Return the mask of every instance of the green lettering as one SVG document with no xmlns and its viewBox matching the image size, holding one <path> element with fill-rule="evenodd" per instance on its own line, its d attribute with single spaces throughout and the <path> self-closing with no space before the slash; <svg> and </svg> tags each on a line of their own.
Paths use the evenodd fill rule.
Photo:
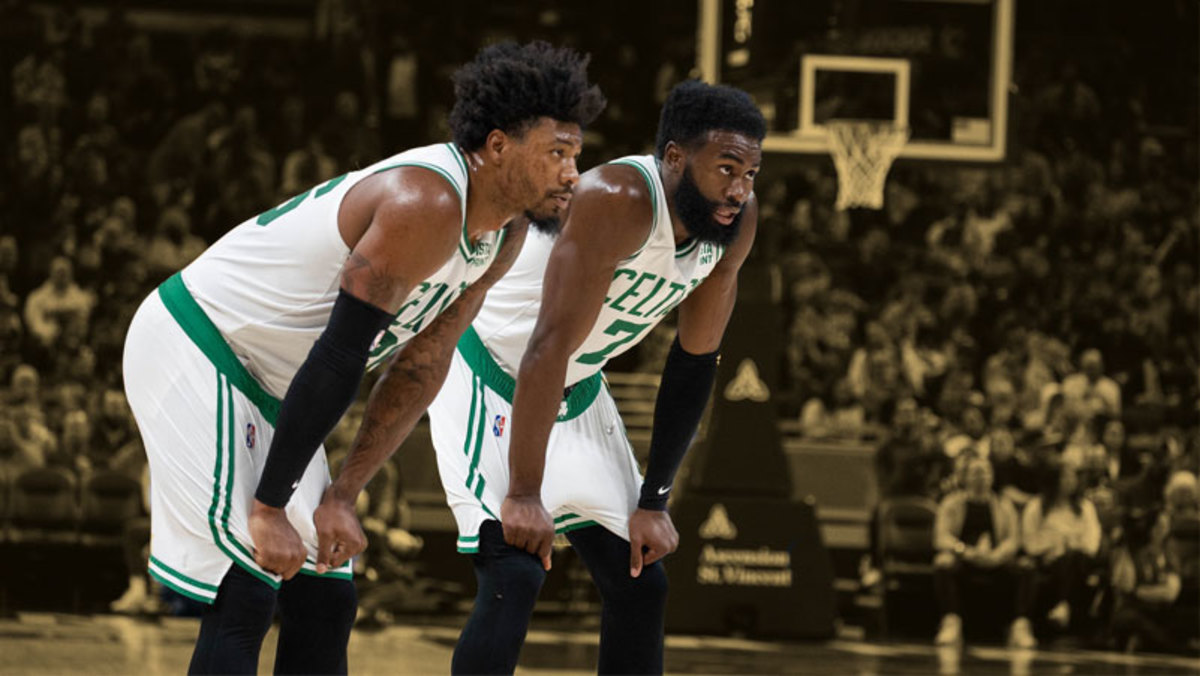
<svg viewBox="0 0 1200 676">
<path fill-rule="evenodd" d="M 643 317 L 643 314 L 639 313 L 639 309 L 648 302 L 653 299 L 666 282 L 665 278 L 658 278 L 657 283 L 651 293 L 643 298 L 639 303 L 630 310 L 631 314 L 638 317 Z"/>
<path fill-rule="evenodd" d="M 631 280 L 636 279 L 637 275 L 635 271 L 627 269 L 618 269 L 614 272 L 613 281 L 610 285 L 610 289 L 612 288 L 612 284 L 614 284 L 619 276 L 628 275 Z M 606 295 L 604 303 L 607 304 L 611 301 L 611 298 Z"/>
<path fill-rule="evenodd" d="M 668 302 L 678 293 L 684 290 L 686 286 L 671 281 L 669 293 L 660 303 L 649 310 L 646 314 L 652 316 L 658 309 Z M 668 312 L 671 306 L 668 306 L 668 309 L 662 313 Z"/>
<path fill-rule="evenodd" d="M 649 324 L 639 324 L 617 319 L 602 332 L 608 335 L 615 336 L 626 334 L 624 338 L 619 338 L 601 350 L 581 355 L 576 361 L 583 364 L 592 365 L 602 363 L 614 350 L 636 338 L 641 332 L 651 325 Z"/>
<path fill-rule="evenodd" d="M 611 307 L 616 310 L 624 312 L 629 311 L 621 305 L 622 301 L 631 296 L 641 296 L 636 291 L 645 280 L 658 278 L 653 273 L 643 272 L 639 278 L 620 296 L 616 300 L 612 302 Z"/>
<path fill-rule="evenodd" d="M 257 217 L 256 223 L 261 226 L 265 226 L 299 206 L 313 192 L 313 188 L 299 194 L 282 204 L 264 212 Z M 314 199 L 319 198 L 330 191 L 346 178 L 347 174 L 343 174 L 330 180 L 317 189 L 314 195 Z"/>
<path fill-rule="evenodd" d="M 432 308 L 438 301 L 448 288 L 447 284 L 439 283 L 430 300 L 414 319 L 403 327 L 417 334 L 420 330 L 424 320 Z"/>
</svg>

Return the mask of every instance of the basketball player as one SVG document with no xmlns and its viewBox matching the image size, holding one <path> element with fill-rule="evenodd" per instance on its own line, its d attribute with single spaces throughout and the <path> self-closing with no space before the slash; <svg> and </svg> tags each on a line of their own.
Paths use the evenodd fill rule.
<svg viewBox="0 0 1200 676">
<path fill-rule="evenodd" d="M 514 266 L 492 289 L 481 311 L 460 341 L 444 387 L 429 409 L 442 482 L 459 527 L 458 550 L 472 553 L 479 587 L 475 605 L 454 653 L 452 670 L 457 673 L 513 672 L 550 558 L 555 532 L 566 533 L 599 588 L 603 603 L 599 668 L 600 673 L 660 673 L 663 668 L 663 633 L 667 580 L 660 559 L 675 549 L 679 539 L 666 508 L 675 474 L 694 434 L 714 381 L 719 346 L 736 298 L 737 274 L 754 241 L 758 208 L 752 189 L 760 164 L 765 120 L 742 90 L 689 81 L 674 88 L 662 110 L 654 156 L 629 156 L 596 168 L 583 175 L 560 234 L 536 226 Z M 646 478 L 643 482 L 614 402 L 600 374 L 604 363 L 632 347 L 678 305 L 678 331 L 662 374 Z"/>
<path fill-rule="evenodd" d="M 123 357 L 126 391 L 147 448 L 151 469 L 152 533 L 151 574 L 167 587 L 208 604 L 190 667 L 192 673 L 253 673 L 278 601 L 282 622 L 275 671 L 287 673 L 345 673 L 347 644 L 356 604 L 348 559 L 362 530 L 331 543 L 318 565 L 317 532 L 342 513 L 335 507 L 314 515 L 330 480 L 321 444 L 353 399 L 365 368 L 386 364 L 386 373 L 445 377 L 424 368 L 430 352 L 450 352 L 458 336 L 448 332 L 469 322 L 487 289 L 511 265 L 524 240 L 527 218 L 553 220 L 563 214 L 578 177 L 576 166 L 583 126 L 595 118 L 605 103 L 598 89 L 587 82 L 585 57 L 541 43 L 520 46 L 509 43 L 485 48 L 455 75 L 456 104 L 450 116 L 454 142 L 413 149 L 333 179 L 239 225 L 145 300 L 131 323 Z M 414 422 L 436 388 L 422 401 L 406 401 Z M 368 418 L 395 401 L 371 397 Z"/>
</svg>

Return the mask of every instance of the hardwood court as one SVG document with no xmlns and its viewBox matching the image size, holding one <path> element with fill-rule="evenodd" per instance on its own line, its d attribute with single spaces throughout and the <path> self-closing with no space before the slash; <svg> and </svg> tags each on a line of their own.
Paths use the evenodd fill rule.
<svg viewBox="0 0 1200 676">
<path fill-rule="evenodd" d="M 668 673 L 807 674 L 1194 674 L 1200 671 L 1200 660 L 1181 657 L 1130 655 L 1084 651 L 1012 651 L 997 647 L 967 647 L 964 651 L 937 649 L 929 645 L 871 643 L 849 640 L 809 643 L 762 642 L 728 638 L 676 636 L 668 638 L 666 664 Z M 195 620 L 169 618 L 158 622 L 122 617 L 26 614 L 17 619 L 0 620 L 0 674 L 184 674 L 198 626 Z M 404 625 L 373 632 L 355 631 L 350 644 L 350 667 L 353 674 L 446 674 L 458 627 L 448 625 L 446 618 L 438 618 L 433 626 Z M 596 655 L 596 631 L 555 630 L 553 622 L 541 622 L 541 628 L 531 631 L 522 658 L 521 674 L 594 674 Z M 275 635 L 273 630 L 264 647 L 260 672 L 268 673 L 273 662 Z"/>
</svg>

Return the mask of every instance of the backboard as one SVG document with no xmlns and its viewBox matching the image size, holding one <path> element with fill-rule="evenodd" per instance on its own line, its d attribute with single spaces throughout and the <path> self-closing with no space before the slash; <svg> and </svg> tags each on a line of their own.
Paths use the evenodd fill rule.
<svg viewBox="0 0 1200 676">
<path fill-rule="evenodd" d="M 732 84 L 751 92 L 770 122 L 764 151 L 824 154 L 829 152 L 825 123 L 834 119 L 881 120 L 911 129 L 911 135 L 899 158 L 972 162 L 1002 161 L 1006 154 L 1015 0 L 699 0 L 698 68 L 705 81 Z"/>
</svg>

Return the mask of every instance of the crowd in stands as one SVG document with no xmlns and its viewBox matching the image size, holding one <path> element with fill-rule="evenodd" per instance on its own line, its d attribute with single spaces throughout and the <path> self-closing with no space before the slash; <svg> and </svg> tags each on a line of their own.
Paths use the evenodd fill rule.
<svg viewBox="0 0 1200 676">
<path fill-rule="evenodd" d="M 1156 131 L 1154 110 L 1140 97 L 1136 72 L 1106 72 L 1071 62 L 1042 83 L 1032 77 L 1014 102 L 1017 142 L 1010 162 L 987 168 L 898 165 L 890 174 L 882 212 L 836 212 L 833 167 L 817 165 L 759 181 L 761 245 L 786 279 L 788 393 L 781 415 L 799 419 L 803 436 L 872 440 L 885 499 L 916 495 L 938 501 L 937 588 L 947 618 L 958 617 L 959 583 L 980 569 L 1001 571 L 1014 588 L 1014 642 L 1029 646 L 1043 620 L 1067 626 L 1105 610 L 1105 636 L 1126 644 L 1172 645 L 1163 612 L 1195 592 L 1198 563 L 1174 544 L 1196 518 L 1196 474 L 1200 468 L 1200 299 L 1196 129 Z M 421 30 L 386 41 L 371 33 L 371 21 L 335 21 L 307 37 L 238 34 L 227 30 L 157 33 L 135 26 L 120 9 L 95 22 L 70 9 L 41 10 L 13 0 L 0 3 L 0 125 L 5 160 L 0 169 L 0 481 L 37 467 L 58 468 L 80 483 L 101 470 L 145 480 L 145 458 L 121 388 L 124 331 L 142 298 L 232 226 L 323 180 L 410 146 L 443 139 L 449 93 L 441 45 L 448 42 L 463 61 L 487 35 L 442 42 Z M 651 140 L 654 111 L 669 84 L 687 74 L 692 36 L 686 29 L 654 55 L 624 42 L 612 54 L 622 68 L 597 71 L 611 104 L 588 138 L 591 161 L 643 150 Z M 384 568 L 397 569 L 419 543 L 402 536 L 392 471 L 375 501 L 365 505 Z M 584 48 L 614 36 L 582 29 L 563 38 Z M 1105 604 L 1079 603 L 1089 590 L 1107 592 Z M 956 641 L 955 620 L 947 619 L 938 639 Z"/>
<path fill-rule="evenodd" d="M 0 5 L 0 126 L 5 159 L 0 167 L 0 489 L 37 469 L 66 475 L 78 493 L 99 474 L 116 473 L 147 486 L 146 458 L 121 385 L 125 329 L 143 298 L 233 226 L 320 182 L 408 148 L 447 139 L 452 71 L 488 40 L 532 38 L 517 31 L 562 30 L 564 41 L 588 50 L 590 43 L 619 46 L 616 57 L 636 78 L 613 70 L 597 74 L 614 103 L 588 134 L 590 160 L 637 151 L 653 140 L 650 126 L 669 86 L 686 72 L 691 56 L 691 33 L 638 49 L 608 21 L 604 30 L 550 9 L 509 32 L 490 25 L 487 15 L 450 4 L 435 10 L 382 3 L 320 2 L 258 7 L 266 16 L 214 28 L 189 26 L 188 12 L 254 13 L 232 2 L 159 15 L 157 27 L 133 19 L 139 3 L 119 3 L 111 10 L 1 0 Z M 412 556 L 422 543 L 408 532 L 397 471 L 389 465 L 368 489 L 360 506 L 374 552 L 358 561 L 364 578 L 364 606 L 374 618 L 437 596 L 413 576 Z M 145 523 L 131 527 L 130 592 L 113 606 L 131 612 L 148 606 L 144 565 Z M 352 417 L 327 444 L 333 457 L 347 448 Z M 630 87 L 645 87 L 650 96 L 621 93 Z M 174 598 L 171 609 L 182 609 L 186 600 Z"/>
<path fill-rule="evenodd" d="M 1044 82 L 1022 82 L 1022 95 L 1015 97 L 1017 148 L 1011 162 L 994 168 L 947 168 L 899 163 L 889 174 L 885 207 L 877 213 L 837 212 L 832 207 L 836 184 L 832 174 L 817 168 L 761 185 L 765 217 L 782 225 L 779 245 L 791 312 L 786 370 L 791 394 L 785 415 L 798 417 L 801 436 L 878 444 L 877 469 L 884 501 L 909 496 L 939 501 L 936 559 L 939 596 L 946 615 L 937 640 L 952 643 L 962 636 L 954 581 L 985 567 L 1014 585 L 1013 643 L 1034 644 L 1030 622 L 1082 628 L 1081 616 L 1099 621 L 1104 639 L 1126 645 L 1178 646 L 1161 628 L 1176 607 L 1196 611 L 1200 562 L 1195 556 L 1196 475 L 1200 467 L 1200 209 L 1195 118 L 1174 126 L 1153 122 L 1181 113 L 1151 108 L 1144 78 L 1173 75 L 1140 60 L 1105 71 L 1064 58 Z M 1109 600 L 1088 608 L 1082 588 L 1089 586 Z M 1195 112 L 1195 97 L 1173 104 Z"/>
</svg>

